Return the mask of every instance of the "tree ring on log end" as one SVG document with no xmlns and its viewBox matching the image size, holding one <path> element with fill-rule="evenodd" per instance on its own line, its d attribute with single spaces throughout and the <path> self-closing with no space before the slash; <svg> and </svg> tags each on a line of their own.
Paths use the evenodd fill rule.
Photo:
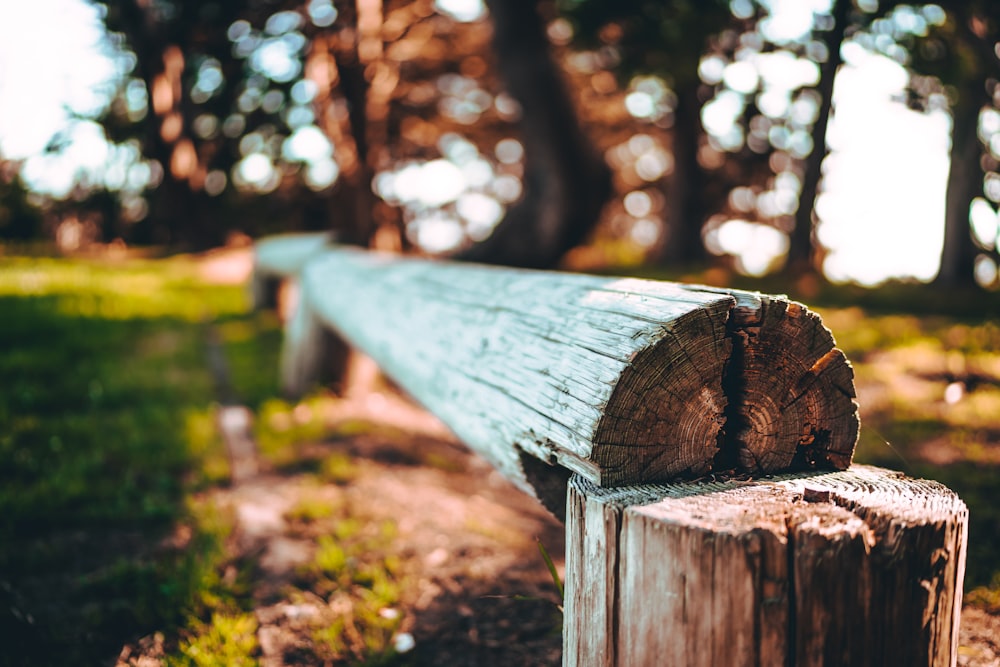
<svg viewBox="0 0 1000 667">
<path fill-rule="evenodd" d="M 729 398 L 738 402 L 739 426 L 734 438 L 751 453 L 759 471 L 770 472 L 819 468 L 845 469 L 849 466 L 857 440 L 859 425 L 852 368 L 843 353 L 836 348 L 832 335 L 817 315 L 800 304 L 777 298 L 764 297 L 756 326 L 746 326 L 735 330 L 745 335 L 737 337 L 743 360 L 742 396 Z"/>
<path fill-rule="evenodd" d="M 724 409 L 727 403 L 721 380 L 733 344 L 724 334 L 731 302 L 721 301 L 698 312 L 685 315 L 672 322 L 651 345 L 638 352 L 619 377 L 596 430 L 591 457 L 601 472 L 600 484 L 606 486 L 647 483 L 701 475 L 709 471 L 718 449 L 719 434 L 724 422 Z"/>
</svg>

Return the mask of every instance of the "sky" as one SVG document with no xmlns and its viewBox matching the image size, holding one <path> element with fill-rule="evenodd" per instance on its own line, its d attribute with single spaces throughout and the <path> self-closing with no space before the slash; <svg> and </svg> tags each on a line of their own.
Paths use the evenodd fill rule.
<svg viewBox="0 0 1000 667">
<path fill-rule="evenodd" d="M 818 228 L 819 241 L 832 250 L 823 268 L 830 279 L 873 283 L 890 276 L 911 276 L 928 281 L 936 275 L 942 243 L 951 119 L 943 110 L 920 114 L 891 99 L 899 94 L 906 80 L 904 70 L 888 58 L 863 52 L 847 53 L 850 65 L 842 69 L 836 80 L 834 97 L 836 109 L 827 135 L 831 153 L 825 165 L 824 192 L 817 202 L 817 213 L 823 221 Z"/>
<path fill-rule="evenodd" d="M 903 68 L 886 58 L 858 49 L 844 49 L 845 63 L 836 79 L 835 110 L 828 136 L 832 152 L 825 166 L 824 192 L 816 205 L 822 220 L 818 237 L 829 250 L 824 269 L 830 279 L 875 284 L 888 278 L 932 279 L 936 271 L 941 246 L 950 119 L 942 110 L 922 115 L 895 101 L 907 80 Z M 99 9 L 80 0 L 0 0 L 0 151 L 6 158 L 26 160 L 25 177 L 39 187 L 56 193 L 68 191 L 78 170 L 103 169 L 120 156 L 110 151 L 96 122 L 72 120 L 74 111 L 85 116 L 99 108 L 103 99 L 99 91 L 115 78 L 119 64 L 102 51 L 102 29 Z M 757 226 L 733 224 L 719 238 L 723 248 L 748 248 L 747 268 L 766 266 L 768 257 L 781 250 L 781 241 Z M 770 27 L 776 34 L 801 31 L 816 2 L 773 0 L 775 19 Z M 462 18 L 474 17 L 482 10 L 480 0 L 439 0 L 440 8 Z M 43 154 L 46 144 L 68 127 L 69 147 L 60 158 Z"/>
<path fill-rule="evenodd" d="M 42 151 L 56 130 L 68 124 L 70 114 L 66 106 L 82 113 L 99 109 L 104 101 L 97 91 L 115 76 L 115 64 L 100 51 L 102 28 L 97 8 L 78 0 L 38 0 L 31 2 L 0 0 L 0 148 L 6 157 L 16 159 L 30 156 Z M 44 38 L 38 33 L 45 31 Z"/>
</svg>

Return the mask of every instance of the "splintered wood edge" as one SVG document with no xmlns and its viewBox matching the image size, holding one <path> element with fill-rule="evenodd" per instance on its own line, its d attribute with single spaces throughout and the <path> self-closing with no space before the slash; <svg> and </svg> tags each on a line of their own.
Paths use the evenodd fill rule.
<svg viewBox="0 0 1000 667">
<path fill-rule="evenodd" d="M 565 654 L 604 656 L 594 664 L 644 664 L 645 657 L 656 655 L 663 664 L 947 664 L 956 656 L 968 527 L 968 509 L 955 493 L 935 481 L 912 479 L 893 471 L 856 465 L 845 471 L 781 475 L 747 482 L 690 482 L 603 489 L 576 475 L 570 480 L 567 507 L 567 584 Z"/>
<path fill-rule="evenodd" d="M 854 464 L 848 470 L 791 472 L 754 479 L 706 479 L 613 487 L 602 487 L 578 475 L 571 476 L 570 486 L 591 501 L 621 508 L 649 508 L 658 503 L 701 497 L 713 502 L 725 496 L 740 502 L 741 494 L 777 489 L 791 494 L 784 499 L 809 503 L 834 503 L 873 523 L 873 530 L 884 531 L 888 525 L 883 518 L 897 525 L 916 525 L 935 522 L 947 517 L 965 517 L 968 513 L 967 507 L 954 491 L 937 481 L 910 477 L 901 472 L 868 465 Z M 711 523 L 719 519 L 719 515 L 713 512 L 698 519 Z"/>
</svg>

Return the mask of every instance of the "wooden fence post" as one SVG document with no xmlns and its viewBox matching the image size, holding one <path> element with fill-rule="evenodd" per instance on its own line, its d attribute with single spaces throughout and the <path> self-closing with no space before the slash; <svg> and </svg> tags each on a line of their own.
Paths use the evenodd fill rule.
<svg viewBox="0 0 1000 667">
<path fill-rule="evenodd" d="M 286 234 L 265 238 L 254 243 L 253 270 L 249 287 L 254 308 L 273 307 L 277 306 L 277 284 L 284 280 L 296 279 L 309 259 L 329 246 L 332 240 L 331 234 L 325 232 Z"/>
<path fill-rule="evenodd" d="M 571 481 L 568 501 L 563 665 L 609 666 L 680 665 L 691 667 L 796 665 L 801 666 L 955 665 L 967 536 L 968 510 L 952 491 L 935 482 L 910 479 L 896 472 L 856 464 L 847 471 L 785 475 L 753 481 L 689 482 L 608 489 L 575 476 Z"/>
<path fill-rule="evenodd" d="M 303 305 L 299 281 L 302 270 L 309 259 L 330 248 L 334 236 L 330 232 L 288 233 L 266 238 L 254 244 L 254 260 L 250 286 L 251 301 L 254 308 L 275 308 L 284 324 L 284 343 L 281 351 L 279 375 L 282 393 L 287 396 L 299 396 L 314 382 L 327 381 L 337 385 L 344 381 L 350 361 L 350 349 L 347 343 L 319 321 L 308 306 Z"/>
</svg>

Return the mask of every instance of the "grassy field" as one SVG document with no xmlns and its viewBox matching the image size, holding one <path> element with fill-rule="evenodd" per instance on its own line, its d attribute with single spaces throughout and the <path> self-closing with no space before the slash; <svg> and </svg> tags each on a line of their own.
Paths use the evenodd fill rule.
<svg viewBox="0 0 1000 667">
<path fill-rule="evenodd" d="M 0 623 L 1 665 L 107 665 L 126 642 L 160 632 L 167 665 L 255 665 L 259 651 L 248 581 L 253 564 L 234 556 L 229 544 L 234 518 L 209 492 L 228 484 L 229 464 L 213 420 L 217 390 L 205 359 L 209 326 L 221 338 L 235 391 L 256 414 L 260 447 L 274 467 L 298 465 L 301 443 L 330 436 L 319 423 L 300 416 L 310 411 L 273 398 L 280 331 L 271 316 L 250 313 L 242 286 L 206 284 L 192 259 L 108 262 L 0 257 Z M 1000 325 L 987 314 L 1000 312 L 996 296 L 934 302 L 907 288 L 897 297 L 828 291 L 812 298 L 855 367 L 864 421 L 856 459 L 940 480 L 958 492 L 971 508 L 971 530 L 967 585 L 973 604 L 1000 610 L 1000 509 L 993 498 L 1000 488 Z M 314 657 L 321 662 L 389 661 L 395 617 L 378 615 L 398 602 L 401 576 L 391 548 L 395 527 L 384 523 L 362 530 L 356 506 L 302 501 L 289 511 L 288 520 L 317 545 L 311 562 L 298 573 L 301 592 L 327 597 L 336 589 L 356 598 L 351 628 L 333 621 L 314 631 Z M 335 486 L 352 480 L 355 463 L 341 453 L 313 462 L 316 479 Z"/>
<path fill-rule="evenodd" d="M 247 389 L 273 385 L 274 349 L 277 341 L 275 324 L 250 317 L 242 288 L 204 285 L 191 263 L 182 260 L 103 265 L 84 261 L 0 258 L 0 422 L 0 626 L 6 659 L 15 664 L 87 665 L 115 656 L 125 639 L 158 628 L 187 628 L 194 638 L 205 619 L 238 615 L 241 605 L 239 582 L 222 581 L 230 518 L 199 499 L 199 491 L 228 479 L 228 464 L 213 422 L 214 381 L 206 369 L 204 341 L 207 322 L 247 328 L 248 334 L 232 345 L 235 355 L 267 354 L 260 346 L 271 348 Z"/>
</svg>

